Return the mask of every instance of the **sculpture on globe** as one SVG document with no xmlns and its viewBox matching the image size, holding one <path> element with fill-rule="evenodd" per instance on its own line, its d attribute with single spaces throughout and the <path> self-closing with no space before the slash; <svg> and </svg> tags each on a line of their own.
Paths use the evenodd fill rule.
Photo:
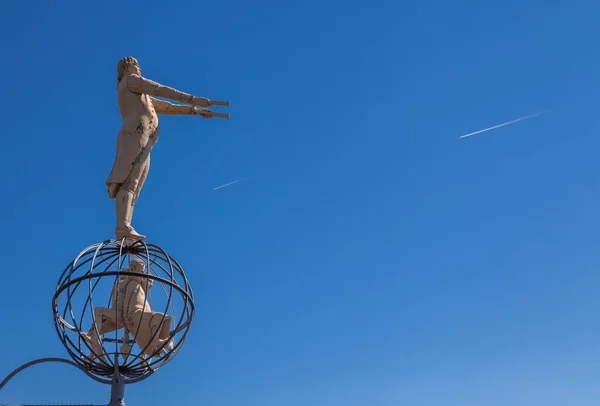
<svg viewBox="0 0 600 406">
<path fill-rule="evenodd" d="M 204 97 L 197 97 L 143 77 L 139 63 L 134 57 L 130 56 L 121 59 L 117 65 L 117 101 L 123 123 L 117 138 L 117 147 L 114 162 L 106 183 L 109 197 L 116 200 L 116 222 L 115 233 L 116 239 L 143 240 L 147 237 L 138 233 L 132 225 L 133 210 L 148 174 L 150 166 L 150 153 L 158 140 L 160 132 L 158 115 L 197 115 L 203 118 L 221 117 L 229 119 L 229 115 L 215 112 L 206 107 L 213 105 L 229 106 L 229 102 L 212 101 Z M 185 105 L 175 104 L 156 98 L 158 97 L 173 100 Z"/>
<path fill-rule="evenodd" d="M 79 369 L 96 381 L 111 385 L 110 406 L 125 406 L 125 385 L 135 383 L 147 378 L 175 357 L 184 343 L 194 315 L 194 299 L 192 289 L 180 264 L 159 246 L 145 242 L 146 237 L 135 230 L 131 224 L 134 207 L 149 171 L 151 151 L 159 138 L 159 115 L 198 115 L 203 118 L 220 117 L 229 119 L 229 115 L 211 111 L 208 106 L 230 106 L 228 101 L 216 101 L 182 92 L 142 77 L 139 62 L 129 55 L 117 63 L 117 98 L 122 125 L 117 137 L 116 153 L 111 171 L 106 182 L 109 197 L 116 200 L 116 217 L 115 238 L 85 248 L 67 266 L 61 275 L 52 299 L 54 325 L 60 340 L 71 359 L 52 357 L 41 358 L 21 365 L 0 382 L 0 390 L 18 373 L 34 365 L 47 362 L 66 363 Z M 174 100 L 184 104 L 174 104 L 160 98 Z"/>
<path fill-rule="evenodd" d="M 144 379 L 174 357 L 185 340 L 194 312 L 193 293 L 181 266 L 160 247 L 140 241 L 126 247 L 113 239 L 87 248 L 69 264 L 61 276 L 53 300 L 54 322 L 61 341 L 75 362 L 83 366 L 99 378 L 110 380 L 117 374 L 129 379 L 129 383 Z"/>
</svg>

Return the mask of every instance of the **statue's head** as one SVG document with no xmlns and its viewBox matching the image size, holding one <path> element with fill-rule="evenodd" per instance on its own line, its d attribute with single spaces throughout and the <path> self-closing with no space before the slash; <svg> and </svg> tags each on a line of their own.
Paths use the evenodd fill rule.
<svg viewBox="0 0 600 406">
<path fill-rule="evenodd" d="M 145 266 L 144 261 L 138 258 L 135 258 L 130 261 L 130 263 L 128 271 L 142 274 L 146 273 L 144 272 Z"/>
<path fill-rule="evenodd" d="M 141 276 L 137 277 L 137 276 L 128 275 L 123 277 L 123 279 L 127 279 L 135 281 L 139 283 L 146 289 L 146 285 L 148 290 L 153 287 L 153 279 L 146 277 L 147 273 L 145 270 L 145 265 L 144 261 L 138 258 L 135 258 L 131 260 L 128 268 L 124 269 L 124 271 L 140 274 Z"/>
<path fill-rule="evenodd" d="M 117 69 L 118 76 L 117 77 L 118 82 L 122 81 L 123 76 L 127 74 L 141 74 L 141 69 L 138 62 L 133 56 L 128 56 L 123 58 L 118 62 Z"/>
</svg>

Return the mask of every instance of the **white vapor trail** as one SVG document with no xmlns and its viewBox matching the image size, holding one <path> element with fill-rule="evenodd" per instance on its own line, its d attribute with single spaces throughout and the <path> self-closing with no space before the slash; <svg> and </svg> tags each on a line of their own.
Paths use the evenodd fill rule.
<svg viewBox="0 0 600 406">
<path fill-rule="evenodd" d="M 467 134 L 461 136 L 458 138 L 464 138 L 481 133 L 493 130 L 502 127 L 519 122 L 525 120 L 547 113 L 551 111 L 551 109 L 549 109 L 540 112 L 523 117 L 506 122 L 501 124 L 490 127 Z"/>
<path fill-rule="evenodd" d="M 250 176 L 247 177 L 243 178 L 242 178 L 225 184 L 217 187 L 213 188 L 213 191 L 216 190 L 232 185 L 242 181 L 250 178 Z"/>
</svg>

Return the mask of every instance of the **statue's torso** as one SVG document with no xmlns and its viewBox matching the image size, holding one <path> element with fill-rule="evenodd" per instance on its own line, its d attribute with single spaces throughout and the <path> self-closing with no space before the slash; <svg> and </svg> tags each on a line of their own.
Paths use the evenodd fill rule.
<svg viewBox="0 0 600 406">
<path fill-rule="evenodd" d="M 158 117 L 153 106 L 150 96 L 129 91 L 126 84 L 126 80 L 122 80 L 119 84 L 117 90 L 118 104 L 120 113 L 123 120 L 123 130 L 130 132 L 140 132 L 140 130 L 151 131 L 158 127 Z M 143 128 L 139 128 L 140 124 Z"/>
<path fill-rule="evenodd" d="M 141 310 L 145 312 L 151 312 L 151 309 L 147 301 L 146 292 L 147 280 L 139 280 L 144 278 L 140 278 L 124 277 L 113 288 L 111 295 L 112 295 L 112 307 L 116 309 L 117 313 L 126 317 L 130 315 L 137 310 Z"/>
</svg>

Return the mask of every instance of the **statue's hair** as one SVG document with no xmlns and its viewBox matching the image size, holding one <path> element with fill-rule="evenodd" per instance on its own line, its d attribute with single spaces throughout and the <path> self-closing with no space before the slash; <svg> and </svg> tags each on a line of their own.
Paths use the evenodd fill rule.
<svg viewBox="0 0 600 406">
<path fill-rule="evenodd" d="M 124 72 L 130 67 L 134 65 L 138 65 L 139 66 L 138 62 L 135 58 L 131 56 L 129 56 L 122 58 L 118 63 L 117 68 L 117 72 L 118 74 L 117 79 L 118 83 L 122 80 Z"/>
</svg>

